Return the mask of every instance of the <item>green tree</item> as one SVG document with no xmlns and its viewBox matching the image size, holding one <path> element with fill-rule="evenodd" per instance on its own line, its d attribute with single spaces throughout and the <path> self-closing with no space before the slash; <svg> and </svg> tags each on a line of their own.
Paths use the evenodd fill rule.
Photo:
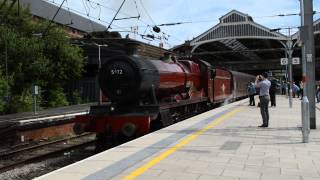
<svg viewBox="0 0 320 180">
<path fill-rule="evenodd" d="M 49 31 L 41 37 L 34 36 L 34 34 L 44 32 L 50 22 L 42 20 L 34 20 L 30 14 L 26 9 L 21 8 L 20 15 L 17 17 L 15 8 L 9 12 L 4 21 L 2 18 L 2 26 L 0 26 L 0 66 L 4 67 L 4 59 L 8 58 L 8 72 L 11 79 L 9 84 L 11 97 L 8 105 L 10 112 L 30 110 L 32 106 L 31 86 L 36 85 L 41 87 L 44 93 L 41 96 L 43 106 L 48 107 L 54 107 L 68 104 L 62 89 L 67 82 L 80 77 L 82 73 L 84 64 L 82 50 L 78 47 L 70 44 L 66 33 L 62 28 L 55 24 L 51 25 Z M 2 10 L 8 8 L 5 6 Z"/>
<path fill-rule="evenodd" d="M 6 80 L 3 75 L 1 71 L 1 66 L 0 69 L 0 114 L 4 114 L 6 106 L 7 92 L 7 88 L 8 88 Z"/>
</svg>

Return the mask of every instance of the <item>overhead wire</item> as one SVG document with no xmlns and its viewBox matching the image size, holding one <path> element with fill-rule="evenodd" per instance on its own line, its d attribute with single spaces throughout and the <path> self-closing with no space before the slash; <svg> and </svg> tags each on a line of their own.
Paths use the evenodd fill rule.
<svg viewBox="0 0 320 180">
<path fill-rule="evenodd" d="M 107 32 L 109 29 L 110 27 L 111 29 L 111 26 L 116 17 L 120 11 L 124 4 L 126 0 L 123 0 L 123 1 L 120 6 L 113 18 L 107 28 Z"/>
<path fill-rule="evenodd" d="M 145 21 L 140 17 L 137 20 L 146 25 L 142 26 L 134 26 L 137 27 L 146 27 L 146 29 L 144 33 L 145 35 L 146 30 L 150 30 L 148 31 L 152 32 L 152 29 L 150 24 Z M 115 12 L 118 11 L 112 8 L 102 4 L 94 1 L 95 0 L 86 0 L 89 2 L 97 5 L 102 7 L 113 11 Z M 156 24 L 150 14 L 149 14 L 141 0 L 140 1 L 140 3 L 144 10 L 147 15 L 154 25 Z M 133 26 L 124 27 L 116 26 L 119 28 L 111 28 L 114 29 L 120 29 L 122 30 L 127 29 L 125 30 L 126 32 L 128 28 L 129 29 L 133 28 Z M 136 0 L 134 0 L 134 1 L 136 8 L 137 12 L 139 17 L 141 13 L 140 13 Z M 129 16 L 133 16 L 131 15 L 123 12 L 120 12 L 118 13 L 124 15 Z M 164 24 L 160 25 L 163 26 L 164 26 Z M 134 34 L 134 32 L 129 32 L 132 33 Z M 172 37 L 171 35 L 170 37 Z"/>
<path fill-rule="evenodd" d="M 67 8 L 68 14 L 70 19 L 70 23 L 66 25 L 72 25 L 73 23 L 73 21 L 69 7 L 69 5 L 68 0 L 66 0 Z"/>
<path fill-rule="evenodd" d="M 95 0 L 85 0 L 96 5 L 102 7 L 106 9 L 107 9 L 111 10 L 115 12 L 118 11 L 112 8 L 102 4 L 94 1 Z M 148 25 L 150 24 L 145 21 L 140 17 L 139 16 L 138 21 L 139 21 L 144 24 L 146 24 L 142 27 L 146 27 L 150 26 Z M 133 16 L 124 12 L 120 12 L 118 13 L 124 15 L 129 16 Z M 117 26 L 119 29 L 132 28 L 132 26 L 128 27 L 123 27 Z M 139 12 L 138 15 L 140 16 L 141 13 L 139 11 L 139 7 L 138 9 L 137 3 L 135 3 L 137 11 Z M 147 15 L 149 16 L 150 20 L 154 22 L 152 18 L 146 10 L 145 10 Z M 139 27 L 141 26 L 137 26 L 135 27 Z M 150 29 L 151 27 L 151 26 L 149 27 Z M 99 17 L 98 20 L 100 19 Z M 113 27 L 112 29 L 114 29 Z"/>
<path fill-rule="evenodd" d="M 195 21 L 190 21 L 182 22 L 168 23 L 158 24 L 155 26 L 171 26 L 176 25 L 189 24 L 202 23 L 209 22 L 213 22 L 216 20 L 197 20 Z M 300 15 L 300 13 L 290 13 L 288 14 L 281 14 L 268 16 L 264 16 L 252 17 L 255 18 L 269 18 L 278 17 L 295 16 Z M 320 14 L 320 11 L 314 11 L 314 14 Z M 141 27 L 147 27 L 145 26 L 138 26 Z M 124 28 L 126 28 L 125 26 Z"/>
<path fill-rule="evenodd" d="M 84 5 L 85 10 L 86 12 L 86 16 L 89 17 L 90 22 L 93 27 L 92 22 L 90 18 L 97 20 L 104 23 L 108 23 L 108 22 L 101 19 L 101 8 L 104 8 L 112 11 L 116 11 L 116 10 L 103 4 L 96 2 L 93 0 L 84 0 L 86 1 L 86 5 Z M 153 25 L 160 26 L 172 26 L 186 24 L 204 23 L 209 22 L 214 22 L 217 20 L 195 20 L 184 22 L 178 22 L 168 23 L 156 24 L 154 20 L 151 16 L 141 0 L 140 1 L 141 6 L 145 13 L 151 21 Z M 268 16 L 264 16 L 254 17 L 252 18 L 270 18 L 279 17 L 296 16 L 301 14 L 299 13 L 289 13 L 287 14 L 280 14 Z M 139 17 L 137 21 L 141 22 L 142 23 L 146 25 L 136 25 L 134 26 L 138 28 L 141 27 L 146 27 L 146 29 L 144 32 L 145 34 L 148 29 L 149 29 L 152 33 L 150 24 L 143 20 L 144 19 Z M 131 33 L 135 33 L 127 29 L 131 29 L 133 26 L 126 27 L 122 27 L 114 24 L 112 25 L 112 29 L 120 29 Z M 90 7 L 96 10 L 99 6 L 99 13 L 98 18 L 94 17 L 90 15 Z M 140 14 L 138 6 L 136 0 L 134 0 L 134 3 L 137 10 L 139 16 L 141 15 Z M 80 14 L 84 13 L 77 10 L 73 9 L 71 10 Z M 122 14 L 128 16 L 132 16 L 124 12 L 122 12 L 118 14 Z M 319 14 L 320 12 L 319 11 L 315 11 L 314 14 Z M 169 36 L 174 38 L 176 38 L 173 36 Z M 69 11 L 71 8 L 68 7 Z M 56 4 L 54 0 L 52 1 Z"/>
<path fill-rule="evenodd" d="M 42 34 L 44 36 L 45 36 L 47 32 L 48 32 L 51 25 L 55 18 L 59 12 L 63 5 L 66 0 L 63 0 L 60 5 L 59 5 L 57 10 L 52 18 L 49 23 L 47 27 Z"/>
<path fill-rule="evenodd" d="M 300 13 L 289 13 L 285 14 L 279 14 L 267 16 L 258 16 L 253 18 L 266 18 L 281 17 L 295 16 L 299 16 L 302 14 Z M 313 11 L 313 14 L 319 14 L 320 12 L 318 11 Z"/>
<path fill-rule="evenodd" d="M 80 15 L 90 17 L 92 19 L 94 19 L 101 22 L 102 23 L 107 24 L 111 23 L 110 22 L 103 20 L 97 18 L 87 14 L 81 11 L 71 8 L 69 8 L 69 10 L 74 12 Z M 56 5 L 59 4 L 57 3 L 52 0 L 43 0 L 51 3 L 52 3 Z M 127 30 L 126 28 L 123 28 L 119 26 L 115 25 L 112 26 L 115 26 L 120 29 L 124 29 Z"/>
<path fill-rule="evenodd" d="M 88 3 L 92 9 L 93 8 L 95 11 L 98 7 L 99 9 L 98 17 L 100 18 L 101 12 L 101 5 L 98 3 L 96 3 L 96 4 L 92 2 L 87 0 L 86 3 Z M 93 5 L 91 4 L 95 4 L 95 6 Z"/>
<path fill-rule="evenodd" d="M 142 1 L 143 0 L 140 0 L 140 3 L 145 12 L 151 21 L 152 21 L 153 25 L 157 25 L 156 24 L 155 22 L 146 9 Z"/>
<path fill-rule="evenodd" d="M 88 11 L 86 5 L 84 1 L 85 0 L 81 0 L 85 10 L 90 23 L 90 24 L 93 32 L 95 29 L 94 30 L 94 26 L 92 22 L 90 17 L 89 16 L 90 12 L 90 8 L 88 8 Z"/>
<path fill-rule="evenodd" d="M 89 1 L 87 1 L 91 8 L 96 9 L 99 7 L 100 7 L 98 2 L 95 7 L 91 4 L 95 4 Z"/>
<path fill-rule="evenodd" d="M 97 4 L 106 9 L 107 9 L 111 10 L 115 12 L 118 11 L 112 8 L 107 6 L 100 3 L 98 3 L 93 0 L 87 0 L 87 1 Z M 148 25 L 150 24 L 146 22 L 140 17 L 141 18 L 137 19 L 144 24 L 146 25 L 145 27 Z M 118 13 L 129 17 L 133 15 L 131 15 L 129 14 L 124 12 L 120 12 Z M 137 5 L 137 3 L 135 3 L 137 11 L 138 11 L 138 15 L 140 16 L 141 14 L 139 11 L 139 9 Z M 128 28 L 130 28 L 129 26 Z"/>
<path fill-rule="evenodd" d="M 94 1 L 95 0 L 85 0 L 93 4 L 95 4 L 101 8 L 102 7 L 109 10 L 116 12 L 118 11 L 115 9 L 102 4 Z M 133 16 L 124 12 L 120 12 L 118 13 L 126 16 Z"/>
<path fill-rule="evenodd" d="M 134 0 L 134 3 L 139 17 L 140 19 L 140 14 L 137 4 L 136 0 Z"/>
<path fill-rule="evenodd" d="M 89 11 L 90 11 L 90 7 L 87 11 L 88 6 L 87 8 L 87 5 L 84 3 L 87 3 L 83 0 L 81 0 L 81 2 L 85 11 L 87 14 L 88 16 L 89 14 L 88 10 Z"/>
<path fill-rule="evenodd" d="M 214 22 L 214 20 L 205 20 L 191 21 L 183 22 L 167 23 L 159 24 L 157 25 L 153 20 L 150 15 L 149 19 L 152 20 L 155 26 L 170 26 L 186 24 L 204 23 L 209 22 Z M 280 14 L 268 16 L 252 17 L 255 18 L 267 18 L 280 17 L 297 16 L 301 14 L 299 13 L 290 13 L 286 14 Z M 144 9 L 148 16 L 149 16 L 149 15 L 144 6 L 143 5 L 142 1 L 140 0 L 141 3 Z M 146 27 L 146 29 L 150 28 L 150 26 L 148 25 L 144 26 L 137 26 L 140 27 Z M 314 11 L 314 14 L 320 14 L 320 12 L 318 11 Z M 126 28 L 128 27 L 124 27 L 122 28 Z M 177 37 L 176 39 L 178 39 Z M 146 30 L 145 31 L 146 33 Z"/>
</svg>

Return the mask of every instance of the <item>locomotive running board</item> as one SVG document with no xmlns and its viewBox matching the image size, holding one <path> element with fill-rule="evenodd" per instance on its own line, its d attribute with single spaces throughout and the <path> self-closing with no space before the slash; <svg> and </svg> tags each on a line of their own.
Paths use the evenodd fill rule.
<svg viewBox="0 0 320 180">
<path fill-rule="evenodd" d="M 160 109 L 162 110 L 176 107 L 192 104 L 203 102 L 205 102 L 209 100 L 207 97 L 201 97 L 203 98 L 199 98 L 190 100 L 182 100 L 178 102 L 162 103 L 160 105 Z"/>
<path fill-rule="evenodd" d="M 157 105 L 152 105 L 136 106 L 132 106 L 124 108 L 125 107 L 118 107 L 111 105 L 98 105 L 96 106 L 91 106 L 90 109 L 89 115 L 99 116 L 112 115 L 110 116 L 122 115 L 129 116 L 127 115 L 136 116 L 154 116 L 158 114 L 160 110 L 160 107 Z"/>
</svg>

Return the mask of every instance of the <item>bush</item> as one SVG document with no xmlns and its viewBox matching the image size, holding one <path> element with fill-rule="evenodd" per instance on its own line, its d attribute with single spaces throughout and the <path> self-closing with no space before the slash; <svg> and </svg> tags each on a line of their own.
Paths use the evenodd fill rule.
<svg viewBox="0 0 320 180">
<path fill-rule="evenodd" d="M 10 7 L 8 3 L 2 3 L 2 10 L 7 13 L 5 18 L 0 27 L 0 114 L 4 112 L 19 112 L 32 110 L 33 99 L 30 88 L 33 84 L 40 85 L 45 93 L 37 97 L 37 103 L 39 100 L 44 108 L 50 107 L 65 106 L 69 104 L 61 87 L 62 87 L 68 82 L 73 79 L 78 79 L 81 75 L 84 69 L 83 52 L 80 47 L 70 44 L 70 40 L 67 36 L 67 34 L 63 28 L 57 25 L 53 24 L 47 33 L 41 38 L 33 36 L 35 33 L 44 32 L 48 25 L 49 21 L 34 20 L 32 16 L 27 9 L 20 7 L 20 16 L 16 16 L 17 6 Z M 7 106 L 3 92 L 6 92 L 6 86 L 4 89 L 1 76 L 6 65 L 8 69 L 10 96 Z M 79 98 L 75 98 L 75 102 L 79 102 Z"/>
<path fill-rule="evenodd" d="M 71 99 L 72 104 L 81 104 L 82 101 L 81 94 L 79 91 L 74 91 L 72 94 L 72 101 Z"/>
<path fill-rule="evenodd" d="M 60 88 L 53 90 L 49 90 L 48 95 L 48 107 L 54 107 L 65 106 L 69 105 L 69 102 L 67 100 L 65 93 L 64 93 L 62 88 Z"/>
<path fill-rule="evenodd" d="M 12 96 L 8 105 L 8 109 L 9 113 L 16 113 L 21 112 L 32 111 L 33 105 L 33 98 L 31 93 L 30 92 L 26 92 L 22 94 L 24 95 L 18 96 Z"/>
<path fill-rule="evenodd" d="M 6 102 L 7 98 L 8 98 L 6 93 L 7 91 L 7 84 L 5 80 L 1 77 L 0 78 L 0 114 L 3 114 L 5 112 L 6 108 Z"/>
</svg>

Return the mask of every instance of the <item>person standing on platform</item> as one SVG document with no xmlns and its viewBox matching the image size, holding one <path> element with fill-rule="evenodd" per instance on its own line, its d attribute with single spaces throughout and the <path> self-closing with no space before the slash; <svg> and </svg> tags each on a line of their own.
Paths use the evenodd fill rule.
<svg viewBox="0 0 320 180">
<path fill-rule="evenodd" d="M 255 83 L 257 88 L 260 88 L 259 96 L 260 102 L 260 111 L 262 116 L 263 122 L 263 124 L 258 127 L 268 127 L 269 123 L 269 117 L 268 106 L 270 98 L 269 95 L 269 91 L 271 84 L 271 82 L 266 78 L 268 78 L 268 74 L 267 73 L 263 73 L 263 75 L 257 75 Z"/>
<path fill-rule="evenodd" d="M 276 96 L 277 86 L 277 82 L 274 78 L 272 81 L 271 79 L 271 85 L 269 91 L 270 95 L 271 107 L 276 107 Z"/>
<path fill-rule="evenodd" d="M 319 103 L 320 101 L 320 86 L 317 86 L 316 95 L 317 103 Z"/>
<path fill-rule="evenodd" d="M 300 100 L 302 100 L 303 96 L 303 89 L 304 85 L 302 81 L 301 80 L 299 85 L 300 87 L 300 93 L 299 91 L 301 98 Z"/>
<path fill-rule="evenodd" d="M 285 82 L 283 81 L 282 80 L 281 89 L 282 95 L 285 95 L 286 94 L 286 90 L 287 86 Z"/>
<path fill-rule="evenodd" d="M 300 89 L 294 82 L 292 86 L 293 98 L 295 98 L 296 94 L 299 99 L 299 93 Z"/>
<path fill-rule="evenodd" d="M 249 97 L 250 101 L 249 99 L 249 106 L 255 106 L 255 102 L 254 95 L 256 94 L 256 90 L 255 86 L 253 82 L 250 82 L 248 85 L 247 90 Z"/>
</svg>

